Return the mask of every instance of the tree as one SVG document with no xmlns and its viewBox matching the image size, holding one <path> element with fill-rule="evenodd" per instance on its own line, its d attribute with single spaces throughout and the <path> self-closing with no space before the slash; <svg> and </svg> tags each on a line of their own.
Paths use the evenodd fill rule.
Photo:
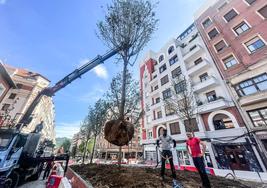
<svg viewBox="0 0 267 188">
<path fill-rule="evenodd" d="M 139 126 L 139 121 L 143 115 L 143 111 L 141 109 L 140 102 L 140 98 L 141 98 L 138 86 L 138 82 L 133 79 L 131 73 L 127 71 L 126 76 L 126 94 L 127 98 L 125 100 L 125 109 L 128 109 L 123 114 L 130 123 L 134 125 L 134 127 L 124 127 L 126 128 L 117 130 L 115 126 L 109 128 L 104 130 L 110 134 L 105 133 L 106 139 L 112 143 L 119 146 L 119 152 L 118 163 L 120 166 L 121 158 L 121 145 L 118 141 L 117 138 L 121 131 L 123 136 L 126 132 L 126 135 L 122 141 L 124 143 L 128 143 L 133 135 L 134 133 L 134 128 Z M 123 73 L 119 73 L 113 78 L 109 89 L 106 95 L 106 100 L 109 112 L 109 119 L 117 119 L 121 116 L 119 110 L 121 103 L 120 99 L 122 95 L 121 85 L 123 81 L 122 74 Z M 109 121 L 110 124 L 115 121 Z M 106 125 L 107 126 L 108 122 Z"/>
<path fill-rule="evenodd" d="M 106 15 L 104 21 L 100 21 L 97 25 L 99 30 L 99 36 L 109 48 L 114 49 L 118 49 L 120 50 L 119 54 L 123 62 L 122 83 L 121 88 L 120 105 L 118 110 L 120 119 L 124 119 L 125 110 L 126 88 L 126 80 L 127 68 L 129 64 L 133 65 L 135 61 L 132 61 L 133 58 L 138 56 L 139 52 L 141 51 L 151 38 L 153 32 L 156 30 L 158 21 L 155 17 L 155 14 L 153 10 L 155 6 L 150 3 L 150 1 L 136 0 L 114 0 L 112 5 L 108 5 Z"/>
<path fill-rule="evenodd" d="M 93 108 L 90 108 L 88 116 L 88 121 L 89 121 L 91 125 L 91 129 L 93 138 L 93 145 L 90 162 L 91 164 L 93 159 L 95 149 L 95 145 L 97 136 L 100 134 L 106 121 L 107 117 L 107 106 L 106 102 L 102 99 L 99 99 L 95 104 Z"/>
<path fill-rule="evenodd" d="M 170 113 L 169 114 L 173 113 L 177 114 L 180 119 L 185 121 L 186 122 L 186 131 L 192 132 L 196 131 L 196 128 L 193 123 L 194 123 L 193 120 L 195 116 L 197 111 L 197 107 L 194 93 L 191 84 L 190 80 L 185 78 L 185 76 L 181 75 L 179 76 L 178 76 L 172 80 L 171 95 L 163 96 L 164 104 L 166 113 Z"/>
<path fill-rule="evenodd" d="M 76 157 L 77 151 L 78 147 L 77 149 L 77 144 L 73 146 L 71 150 L 71 157 L 74 158 Z"/>
<path fill-rule="evenodd" d="M 70 151 L 69 150 L 71 143 L 69 139 L 65 139 L 61 146 L 62 148 L 63 146 L 64 152 Z"/>
<path fill-rule="evenodd" d="M 80 131 L 83 138 L 84 139 L 83 144 L 82 146 L 82 143 L 79 147 L 80 150 L 83 154 L 82 161 L 83 164 L 84 162 L 87 150 L 84 148 L 87 148 L 88 143 L 92 136 L 92 125 L 87 115 L 86 117 L 83 121 L 81 125 L 81 129 Z M 90 107 L 89 106 L 89 110 L 88 114 L 92 113 L 93 111 L 94 110 Z"/>
</svg>

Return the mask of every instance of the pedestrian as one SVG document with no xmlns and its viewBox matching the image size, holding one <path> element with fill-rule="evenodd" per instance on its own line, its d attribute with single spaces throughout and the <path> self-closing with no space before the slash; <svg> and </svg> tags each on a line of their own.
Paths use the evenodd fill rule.
<svg viewBox="0 0 267 188">
<path fill-rule="evenodd" d="M 53 165 L 53 162 L 52 161 L 48 161 L 46 164 L 46 166 L 43 177 L 43 180 L 47 179 L 50 173 L 51 169 Z"/>
<path fill-rule="evenodd" d="M 172 175 L 173 179 L 176 179 L 175 166 L 174 168 L 173 159 L 171 148 L 171 145 L 169 144 L 173 143 L 173 146 L 175 149 L 176 145 L 176 141 L 172 139 L 172 137 L 168 135 L 167 136 L 167 131 L 165 128 L 163 131 L 163 135 L 160 135 L 156 142 L 156 143 L 159 148 L 159 144 L 161 140 L 161 147 L 162 151 L 161 156 L 161 163 L 162 161 L 161 168 L 161 174 L 162 180 L 165 180 L 164 176 L 165 172 L 165 164 L 166 160 L 170 160 L 169 161 L 171 167 Z"/>
<path fill-rule="evenodd" d="M 206 149 L 206 144 L 203 142 L 197 137 L 195 137 L 193 133 L 189 132 L 185 133 L 187 134 L 188 139 L 186 142 L 188 152 L 191 156 L 193 159 L 194 164 L 198 171 L 200 175 L 202 182 L 202 184 L 203 188 L 211 188 L 210 182 L 207 174 L 205 168 L 204 159 L 203 155 L 204 156 Z M 200 145 L 202 146 L 202 151 L 200 146 Z"/>
</svg>

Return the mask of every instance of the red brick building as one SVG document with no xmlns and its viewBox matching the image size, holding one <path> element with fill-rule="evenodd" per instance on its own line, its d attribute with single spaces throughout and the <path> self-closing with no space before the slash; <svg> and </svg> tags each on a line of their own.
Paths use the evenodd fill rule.
<svg viewBox="0 0 267 188">
<path fill-rule="evenodd" d="M 251 130 L 260 131 L 256 133 L 256 137 L 261 150 L 266 154 L 267 144 L 267 134 L 266 130 L 267 122 L 267 0 L 209 0 L 205 6 L 196 13 L 195 18 L 196 25 L 215 62 L 218 69 L 228 85 L 229 89 L 237 103 L 240 111 L 246 124 Z"/>
</svg>

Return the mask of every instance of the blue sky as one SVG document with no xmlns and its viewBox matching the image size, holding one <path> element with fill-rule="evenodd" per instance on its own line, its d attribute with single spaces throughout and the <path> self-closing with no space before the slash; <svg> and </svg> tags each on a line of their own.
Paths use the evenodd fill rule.
<svg viewBox="0 0 267 188">
<path fill-rule="evenodd" d="M 108 50 L 96 35 L 97 28 L 96 23 L 104 17 L 104 11 L 105 5 L 111 1 L 109 0 L 94 1 L 90 0 L 48 0 L 44 1 L 28 0 L 0 0 L 0 58 L 6 63 L 15 66 L 35 71 L 45 76 L 50 80 L 52 85 L 79 66 L 93 58 L 98 54 L 103 54 Z M 114 64 L 115 60 L 111 59 L 104 64 L 85 74 L 82 78 L 75 81 L 70 85 L 58 92 L 53 99 L 56 107 L 56 131 L 57 137 L 65 136 L 70 137 L 79 130 L 80 123 L 87 113 L 88 106 L 96 101 L 108 89 L 111 79 L 121 68 L 120 64 Z M 193 22 L 193 14 L 205 0 L 159 0 L 159 4 L 155 13 L 160 20 L 158 29 L 149 43 L 141 53 L 139 59 L 150 49 L 157 51 L 172 37 L 176 37 Z M 132 70 L 138 79 L 138 61 Z"/>
</svg>

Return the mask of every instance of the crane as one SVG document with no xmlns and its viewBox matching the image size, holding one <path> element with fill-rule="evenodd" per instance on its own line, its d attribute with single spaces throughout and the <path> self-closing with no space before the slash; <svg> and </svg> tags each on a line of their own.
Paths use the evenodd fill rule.
<svg viewBox="0 0 267 188">
<path fill-rule="evenodd" d="M 104 61 L 110 58 L 119 52 L 119 50 L 117 49 L 113 49 L 105 54 L 101 56 L 101 55 L 96 56 L 95 58 L 87 63 L 76 69 L 72 72 L 56 83 L 54 86 L 45 88 L 40 92 L 37 95 L 24 114 L 20 120 L 18 124 L 20 129 L 22 128 L 22 125 L 25 126 L 29 124 L 31 122 L 32 118 L 32 114 L 35 108 L 40 101 L 43 96 L 47 96 L 51 97 L 55 95 L 55 93 L 62 89 L 78 78 L 81 78 L 81 76 L 100 64 L 105 62 Z"/>
</svg>

